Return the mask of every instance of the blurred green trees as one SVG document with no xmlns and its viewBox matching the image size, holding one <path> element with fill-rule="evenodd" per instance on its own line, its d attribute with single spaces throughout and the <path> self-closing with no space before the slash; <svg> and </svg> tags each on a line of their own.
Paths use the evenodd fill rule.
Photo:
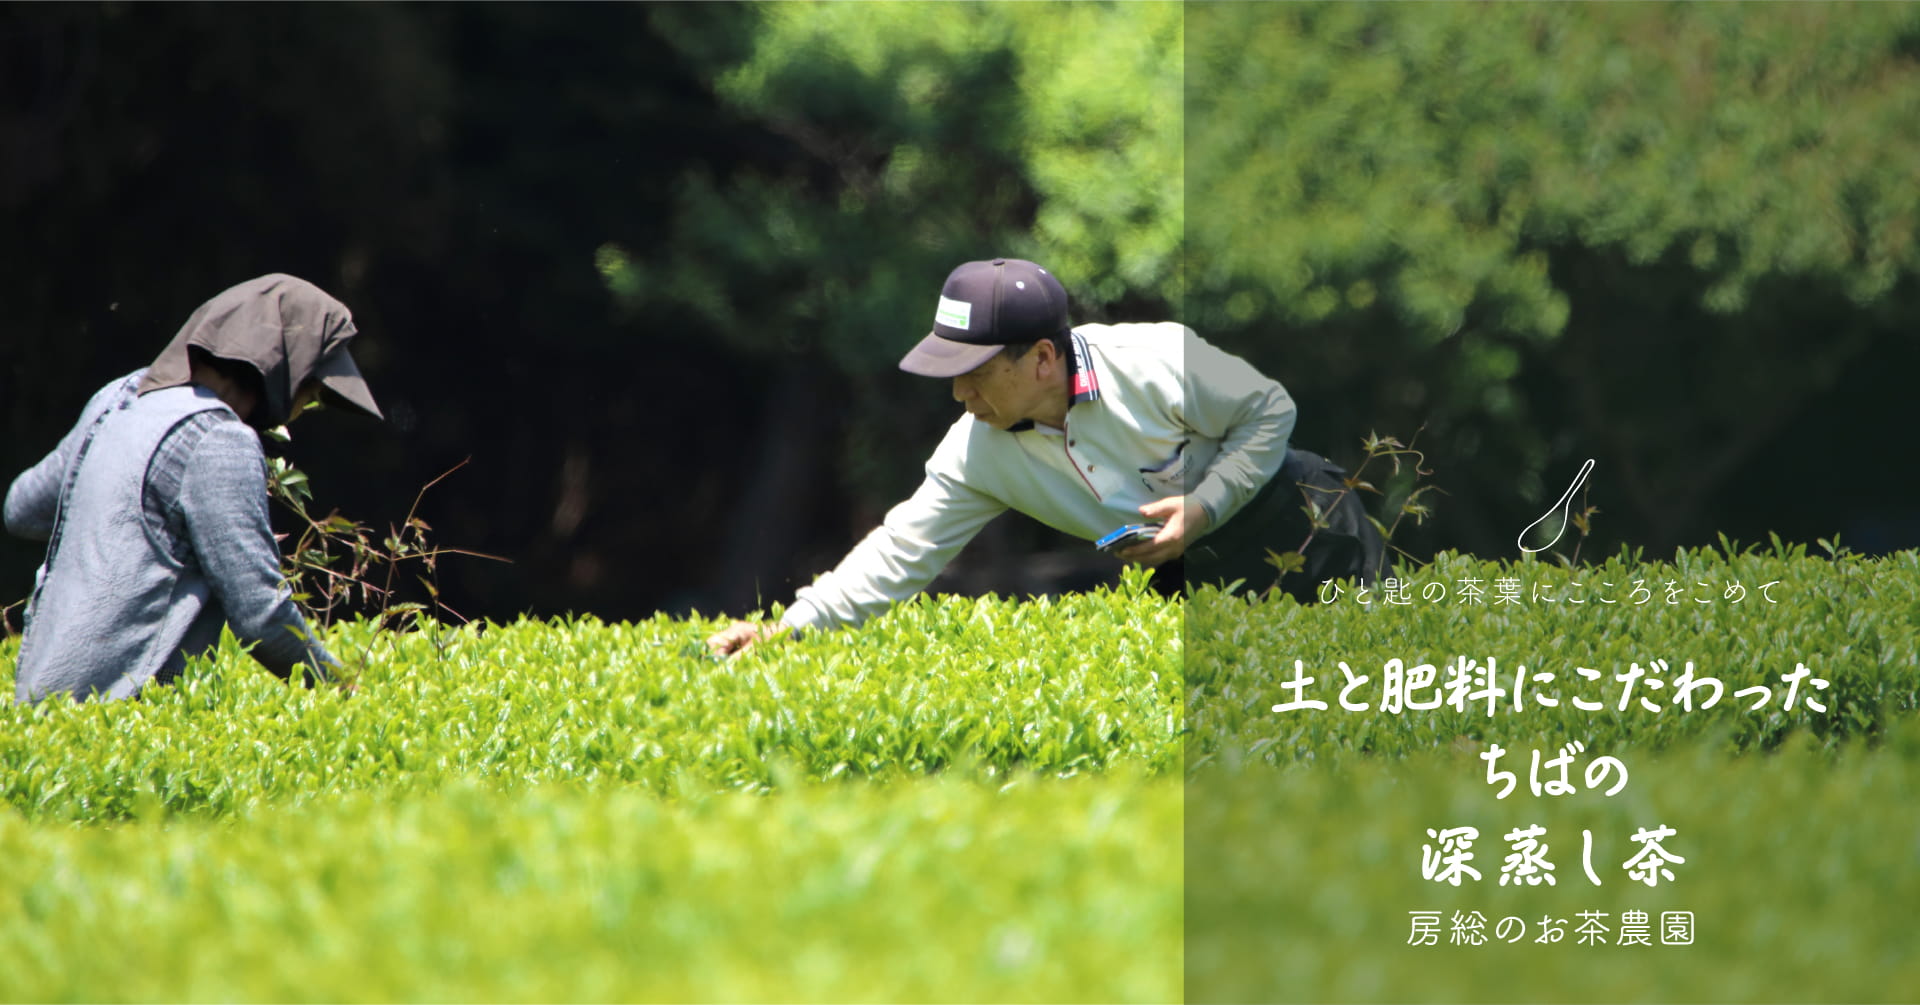
<svg viewBox="0 0 1920 1005">
<path fill-rule="evenodd" d="M 672 238 L 646 250 L 603 248 L 602 272 L 633 310 L 664 301 L 691 307 L 729 343 L 770 360 L 811 360 L 845 381 L 843 467 L 859 492 L 890 498 L 914 481 L 946 394 L 892 372 L 893 359 L 923 328 L 939 278 L 965 258 L 1014 253 L 1048 262 L 1068 281 L 1080 320 L 1179 318 L 1278 375 L 1304 404 L 1299 442 L 1346 457 L 1370 427 L 1406 436 L 1419 426 L 1440 473 L 1449 543 L 1502 550 L 1588 455 L 1601 459 L 1594 483 L 1636 543 L 1659 549 L 1707 534 L 1717 496 L 1863 354 L 1915 330 L 1920 259 L 1920 5 L 1547 5 L 1230 4 L 810 5 L 658 10 L 653 21 L 702 72 L 726 107 L 770 137 L 763 158 L 725 170 L 690 164 L 679 191 Z"/>
<path fill-rule="evenodd" d="M 278 269 L 308 276 L 352 303 L 364 334 L 361 360 L 394 421 L 305 439 L 291 450 L 325 506 L 377 523 L 403 513 L 414 488 L 470 455 L 473 486 L 429 500 L 424 515 L 446 540 L 517 560 L 447 569 L 449 602 L 469 613 L 739 609 L 791 594 L 905 492 L 955 408 L 942 385 L 897 373 L 896 355 L 926 328 L 937 283 L 957 261 L 1003 253 L 1045 260 L 1068 282 L 1081 320 L 1181 319 L 1285 381 L 1303 408 L 1298 442 L 1352 463 L 1367 430 L 1419 438 L 1447 495 L 1408 546 L 1502 555 L 1590 456 L 1597 553 L 1781 533 L 1804 541 L 1842 531 L 1853 547 L 1912 546 L 1920 535 L 1903 408 L 1920 355 L 1915 229 L 1920 220 L 1920 8 L 1910 4 L 981 4 L 439 5 L 202 7 L 110 3 L 0 6 L 0 204 L 9 210 L 0 293 L 11 313 L 0 351 L 0 460 L 11 474 L 40 459 L 99 384 L 148 360 L 195 304 L 241 277 Z M 1067 581 L 1026 558 L 1044 535 L 1007 520 L 967 560 L 981 589 Z M 0 606 L 24 595 L 44 548 L 0 538 Z"/>
<path fill-rule="evenodd" d="M 733 349 L 781 369 L 793 381 L 833 380 L 846 390 L 804 430 L 788 415 L 770 415 L 765 439 L 774 455 L 820 454 L 802 443 L 834 415 L 844 420 L 830 457 L 849 485 L 879 503 L 910 490 L 937 431 L 955 413 L 943 387 L 905 377 L 893 367 L 906 345 L 930 323 L 930 305 L 947 271 L 960 261 L 1003 254 L 1039 258 L 1071 281 L 1081 317 L 1127 298 L 1158 307 L 1178 267 L 1181 238 L 1181 12 L 1177 6 L 887 4 L 658 8 L 653 23 L 702 69 L 722 102 L 769 138 L 763 157 L 721 166 L 687 165 L 669 238 L 646 250 L 607 245 L 598 261 L 611 287 L 638 317 L 663 306 L 688 311 Z M 818 469 L 762 480 L 752 495 L 789 501 Z"/>
<path fill-rule="evenodd" d="M 1375 422 L 1403 429 L 1424 421 L 1457 517 L 1501 511 L 1501 496 L 1552 500 L 1584 457 L 1600 458 L 1597 481 L 1630 510 L 1638 542 L 1662 548 L 1711 530 L 1703 510 L 1735 468 L 1750 462 L 1874 341 L 1914 331 L 1920 195 L 1920 8 L 1913 5 L 1340 5 L 1199 5 L 1188 9 L 1188 318 L 1305 385 L 1331 385 L 1321 436 L 1347 437 Z M 1502 547 L 1522 525 L 1508 517 L 1486 536 Z"/>
</svg>

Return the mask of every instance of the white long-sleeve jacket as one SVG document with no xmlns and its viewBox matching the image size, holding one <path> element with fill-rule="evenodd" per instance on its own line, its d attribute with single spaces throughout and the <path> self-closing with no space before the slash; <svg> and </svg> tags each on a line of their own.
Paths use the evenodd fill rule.
<svg viewBox="0 0 1920 1005">
<path fill-rule="evenodd" d="M 1207 343 L 1183 324 L 1164 322 L 1075 327 L 1069 372 L 1072 399 L 1064 430 L 1035 425 L 1015 431 L 1001 431 L 968 415 L 955 422 L 927 463 L 925 481 L 831 570 L 800 591 L 782 620 L 797 629 L 843 627 L 859 623 L 923 589 L 985 524 L 1010 507 L 1056 529 L 1092 541 L 1125 524 L 1142 522 L 1137 507 L 1155 500 L 1189 493 L 1207 510 L 1210 530 L 1224 524 L 1280 469 L 1296 419 L 1296 407 L 1285 389 L 1243 360 Z"/>
</svg>

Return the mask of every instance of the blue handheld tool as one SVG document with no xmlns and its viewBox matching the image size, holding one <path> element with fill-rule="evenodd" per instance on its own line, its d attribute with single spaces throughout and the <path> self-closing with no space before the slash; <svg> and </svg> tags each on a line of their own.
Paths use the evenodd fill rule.
<svg viewBox="0 0 1920 1005">
<path fill-rule="evenodd" d="M 1152 540 L 1162 528 L 1162 524 L 1130 524 L 1115 530 L 1096 541 L 1095 545 L 1099 550 L 1109 553 L 1140 543 Z"/>
</svg>

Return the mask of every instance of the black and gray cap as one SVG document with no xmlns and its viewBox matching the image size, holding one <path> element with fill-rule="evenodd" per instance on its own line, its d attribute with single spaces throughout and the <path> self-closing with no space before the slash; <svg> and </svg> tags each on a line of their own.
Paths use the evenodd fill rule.
<svg viewBox="0 0 1920 1005">
<path fill-rule="evenodd" d="M 1049 272 L 1031 261 L 999 258 L 962 264 L 949 274 L 940 296 L 932 331 L 899 362 L 900 369 L 918 375 L 940 378 L 955 377 L 979 367 L 1008 344 L 1038 341 L 1070 331 L 1067 296 L 1062 284 Z"/>
</svg>

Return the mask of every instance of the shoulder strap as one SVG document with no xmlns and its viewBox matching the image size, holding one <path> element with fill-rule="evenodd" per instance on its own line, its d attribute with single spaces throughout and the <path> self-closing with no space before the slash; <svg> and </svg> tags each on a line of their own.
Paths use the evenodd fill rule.
<svg viewBox="0 0 1920 1005">
<path fill-rule="evenodd" d="M 47 557 L 44 566 L 44 576 L 51 576 L 59 552 L 68 511 L 66 503 L 74 482 L 99 429 L 107 417 L 126 406 L 122 405 L 103 409 L 90 425 L 72 460 L 63 474 L 61 486 L 56 499 L 55 520 L 50 534 Z"/>
</svg>

